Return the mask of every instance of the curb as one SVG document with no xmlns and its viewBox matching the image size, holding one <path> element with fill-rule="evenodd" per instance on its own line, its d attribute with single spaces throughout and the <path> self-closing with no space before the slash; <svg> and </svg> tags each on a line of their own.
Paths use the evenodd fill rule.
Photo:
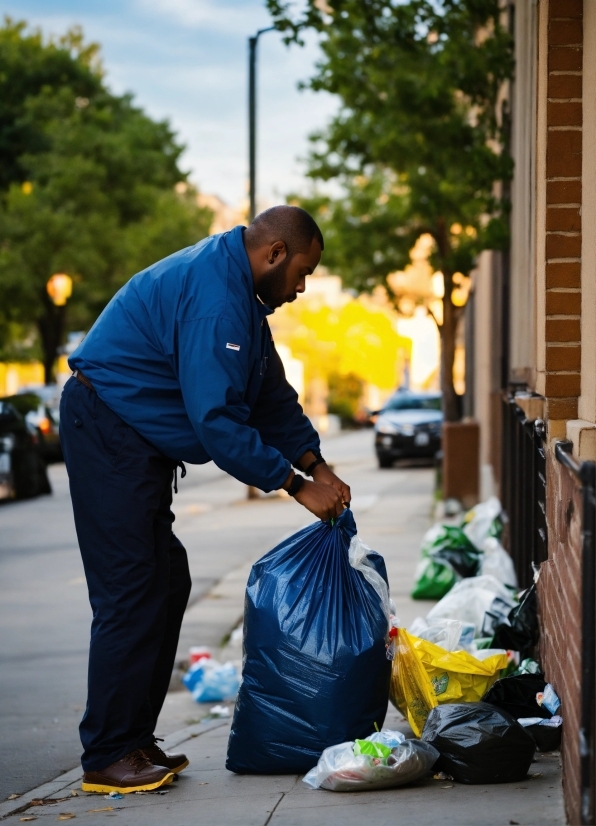
<svg viewBox="0 0 596 826">
<path fill-rule="evenodd" d="M 83 773 L 81 767 L 77 767 L 25 793 L 18 798 L 0 803 L 0 821 L 17 813 L 28 806 L 32 800 L 39 798 L 46 798 L 57 794 L 81 778 Z M 219 720 L 211 720 L 204 723 L 197 723 L 179 730 L 173 733 L 164 739 L 163 746 L 164 750 L 171 749 L 188 740 L 196 737 L 229 723 L 229 718 Z"/>
</svg>

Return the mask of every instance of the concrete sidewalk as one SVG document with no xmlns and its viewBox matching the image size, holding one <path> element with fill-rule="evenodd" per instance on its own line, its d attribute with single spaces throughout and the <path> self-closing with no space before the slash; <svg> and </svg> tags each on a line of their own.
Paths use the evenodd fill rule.
<svg viewBox="0 0 596 826">
<path fill-rule="evenodd" d="M 158 727 L 158 735 L 166 737 L 165 748 L 185 752 L 190 759 L 190 767 L 165 792 L 129 795 L 119 800 L 107 800 L 101 795 L 87 795 L 80 791 L 81 769 L 76 768 L 16 799 L 0 803 L 0 817 L 10 823 L 28 822 L 31 817 L 46 823 L 75 818 L 91 825 L 106 823 L 105 818 L 117 818 L 126 826 L 143 823 L 149 826 L 231 826 L 240 822 L 245 826 L 320 824 L 327 826 L 359 826 L 368 820 L 380 825 L 416 823 L 425 826 L 471 824 L 564 824 L 558 755 L 539 755 L 524 783 L 490 786 L 467 786 L 431 779 L 394 791 L 341 794 L 309 790 L 297 776 L 235 776 L 224 768 L 230 721 L 202 720 L 210 708 L 196 705 L 186 690 L 169 693 Z M 419 555 L 420 539 L 431 521 L 433 472 L 430 468 L 404 468 L 380 472 L 373 462 L 368 440 L 358 437 L 347 452 L 340 439 L 325 446 L 325 455 L 337 464 L 338 472 L 353 483 L 354 510 L 361 539 L 385 556 L 394 600 L 403 623 L 408 625 L 416 615 L 425 615 L 431 603 L 412 602 L 408 596 Z M 244 535 L 264 524 L 279 526 L 279 537 L 309 521 L 292 502 L 281 499 L 236 506 L 235 512 L 215 504 L 199 518 L 189 517 L 188 535 L 181 538 L 189 548 L 195 521 L 198 535 L 216 537 L 216 521 L 234 518 L 240 538 L 235 567 L 199 597 L 186 614 L 178 657 L 184 658 L 190 644 L 208 644 L 215 647 L 234 626 L 242 613 L 245 582 L 252 562 L 270 548 L 264 547 L 251 559 L 241 547 Z M 400 714 L 390 707 L 385 726 L 412 733 Z M 239 658 L 240 650 L 229 645 L 223 655 Z M 197 504 L 179 502 L 191 515 Z M 179 532 L 184 533 L 184 516 L 180 513 Z"/>
</svg>

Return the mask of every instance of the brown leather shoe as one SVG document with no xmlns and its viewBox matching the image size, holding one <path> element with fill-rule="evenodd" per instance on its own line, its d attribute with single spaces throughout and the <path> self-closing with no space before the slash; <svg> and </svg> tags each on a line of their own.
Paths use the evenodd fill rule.
<svg viewBox="0 0 596 826">
<path fill-rule="evenodd" d="M 155 743 L 151 746 L 143 748 L 143 751 L 154 766 L 164 766 L 176 774 L 180 772 L 190 764 L 185 754 L 173 754 L 165 752 Z"/>
<path fill-rule="evenodd" d="M 163 766 L 154 765 L 141 749 L 137 749 L 100 771 L 84 772 L 82 784 L 82 790 L 87 792 L 108 793 L 114 791 L 124 794 L 137 791 L 149 791 L 172 782 L 174 775 L 171 770 Z"/>
</svg>

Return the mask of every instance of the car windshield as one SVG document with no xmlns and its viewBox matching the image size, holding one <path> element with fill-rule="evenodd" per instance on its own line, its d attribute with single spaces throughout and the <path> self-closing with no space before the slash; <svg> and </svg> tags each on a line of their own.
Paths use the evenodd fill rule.
<svg viewBox="0 0 596 826">
<path fill-rule="evenodd" d="M 441 396 L 418 396 L 399 394 L 389 399 L 382 411 L 397 410 L 432 410 L 441 411 Z"/>
</svg>

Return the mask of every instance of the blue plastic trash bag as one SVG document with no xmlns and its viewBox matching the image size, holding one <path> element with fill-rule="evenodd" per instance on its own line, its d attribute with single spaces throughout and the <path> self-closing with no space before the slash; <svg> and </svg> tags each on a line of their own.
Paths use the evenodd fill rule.
<svg viewBox="0 0 596 826">
<path fill-rule="evenodd" d="M 303 773 L 315 766 L 325 747 L 367 737 L 377 724 L 380 729 L 386 716 L 391 665 L 386 654 L 390 602 L 384 558 L 365 546 L 357 537 L 353 513 L 346 509 L 333 526 L 328 522 L 316 522 L 282 542 L 253 566 L 246 590 L 243 682 L 239 690 L 228 747 L 226 768 L 237 773 Z"/>
<path fill-rule="evenodd" d="M 191 691 L 193 698 L 196 702 L 211 702 L 235 699 L 237 694 L 240 682 L 240 677 L 235 665 L 230 662 L 221 664 L 210 659 L 204 659 L 192 666 L 182 679 L 183 684 Z"/>
</svg>

